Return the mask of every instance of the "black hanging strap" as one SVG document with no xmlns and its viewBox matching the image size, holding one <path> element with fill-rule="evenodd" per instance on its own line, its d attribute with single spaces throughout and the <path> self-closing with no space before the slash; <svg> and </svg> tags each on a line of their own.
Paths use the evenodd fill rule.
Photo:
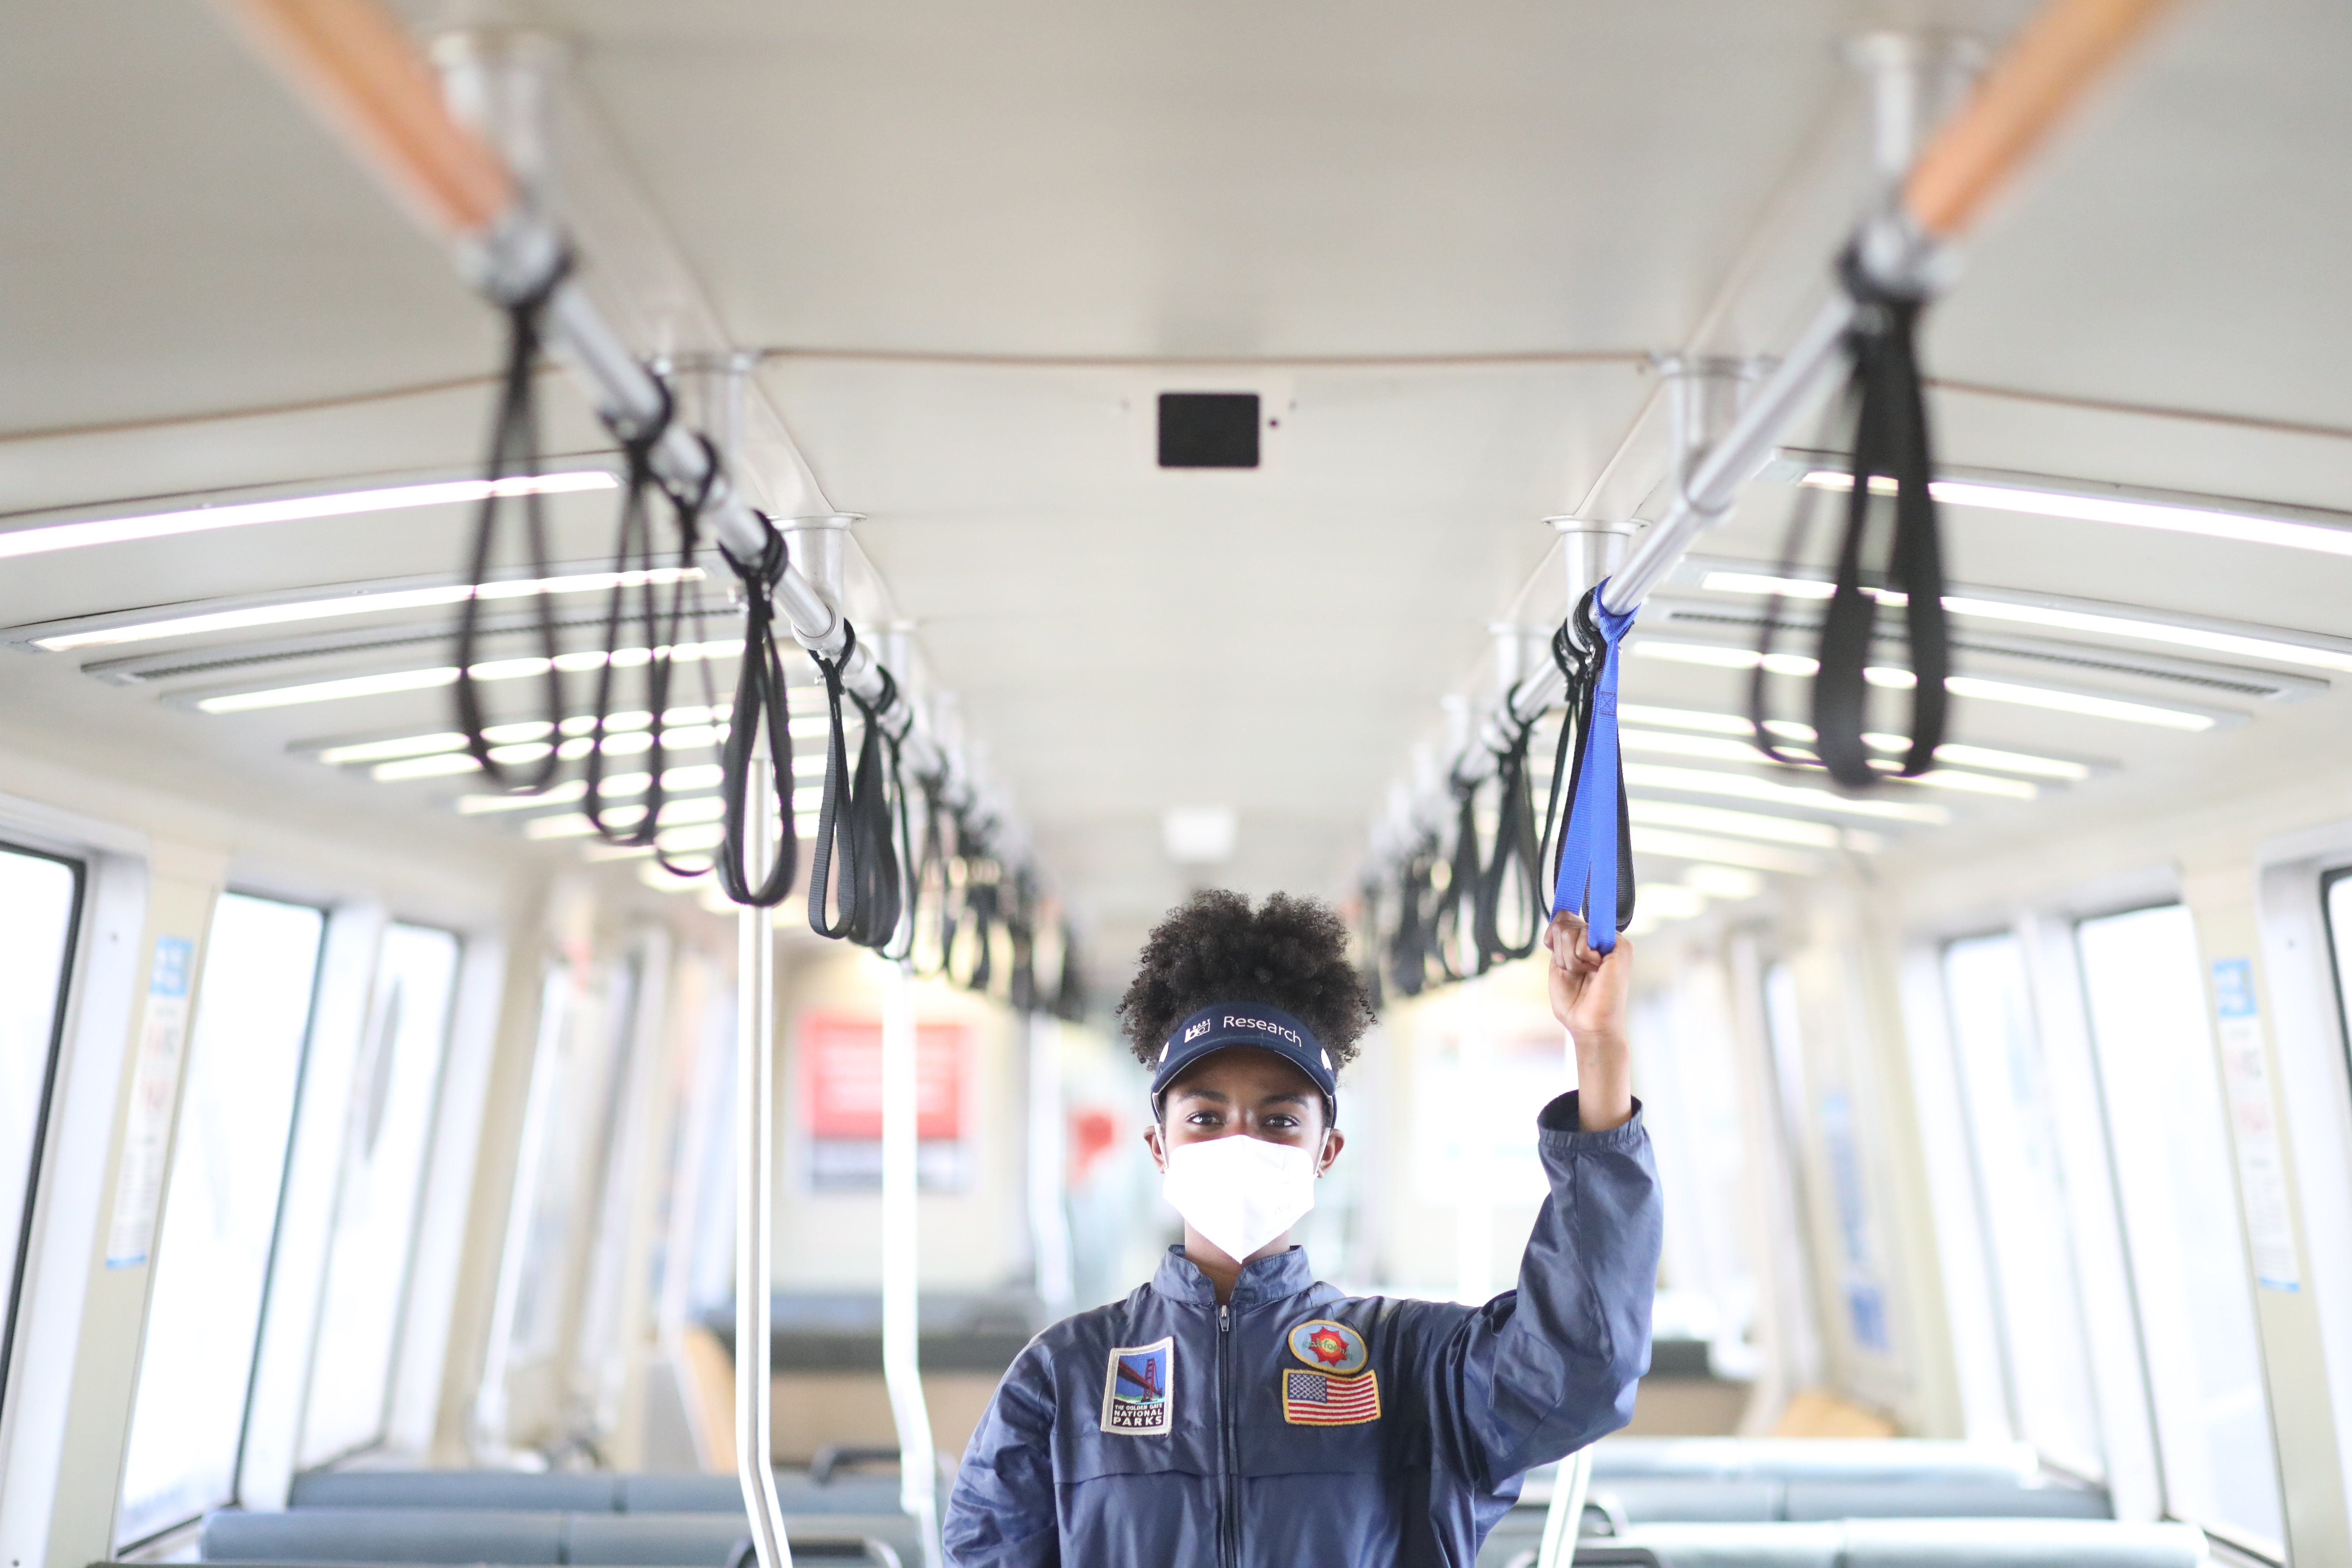
<svg viewBox="0 0 2352 1568">
<path fill-rule="evenodd" d="M 1456 981 L 1485 971 L 1483 956 L 1475 951 L 1464 961 L 1462 933 L 1465 921 L 1474 925 L 1483 862 L 1475 810 L 1477 785 L 1455 776 L 1448 782 L 1456 803 L 1454 831 L 1445 892 L 1428 922 L 1428 949 L 1445 982 Z"/>
<path fill-rule="evenodd" d="M 817 831 L 812 857 L 807 904 L 810 927 L 820 936 L 839 940 L 859 930 L 860 895 L 852 815 L 848 807 L 852 779 L 846 748 L 842 674 L 857 644 L 855 626 L 844 620 L 845 639 L 838 657 L 831 659 L 811 653 L 823 677 L 828 709 L 827 759 L 821 796 Z M 837 914 L 828 919 L 828 906 L 837 909 Z"/>
<path fill-rule="evenodd" d="M 905 901 L 892 784 L 897 744 L 885 731 L 883 718 L 897 700 L 895 679 L 877 664 L 882 689 L 872 704 L 853 696 L 863 718 L 861 743 L 848 805 L 852 827 L 848 839 L 854 850 L 854 863 L 844 869 L 855 877 L 858 889 L 858 921 L 849 939 L 877 951 L 887 950 L 898 931 Z"/>
<path fill-rule="evenodd" d="M 910 880 L 915 917 L 909 921 L 910 960 L 918 975 L 935 978 L 947 973 L 957 934 L 959 888 L 952 863 L 960 855 L 960 849 L 950 845 L 951 817 L 944 799 L 946 782 L 943 774 L 925 774 L 918 779 L 924 795 L 924 838 Z M 921 924 L 926 905 L 934 910 L 929 942 L 924 942 Z M 926 952 L 937 962 L 926 962 Z"/>
<path fill-rule="evenodd" d="M 509 304 L 509 349 L 486 461 L 487 489 L 478 511 L 467 583 L 478 585 L 488 581 L 509 479 L 536 479 L 541 458 L 535 388 L 535 371 L 541 342 L 541 319 L 547 303 L 570 272 L 571 260 L 566 253 L 534 289 Z M 456 641 L 454 698 L 457 724 L 466 738 L 466 748 L 494 787 L 522 793 L 543 791 L 558 775 L 564 705 L 562 675 L 556 662 L 560 651 L 552 597 L 542 591 L 533 595 L 541 657 L 545 662 L 543 695 L 547 750 L 528 774 L 519 774 L 495 758 L 485 731 L 488 726 L 475 675 L 482 600 L 470 591 L 460 605 Z M 524 543 L 533 579 L 543 582 L 551 574 L 543 498 L 535 486 L 523 489 Z"/>
<path fill-rule="evenodd" d="M 1523 722 L 1496 761 L 1498 817 L 1493 848 L 1476 890 L 1474 932 L 1481 971 L 1496 963 L 1527 957 L 1534 952 L 1547 922 L 1542 853 L 1532 802 L 1528 755 L 1535 721 Z M 1503 910 L 1507 891 L 1525 924 L 1516 942 L 1503 934 Z"/>
<path fill-rule="evenodd" d="M 727 555 L 741 581 L 744 594 L 745 639 L 730 721 L 722 754 L 723 837 L 717 861 L 719 878 L 729 897 L 740 905 L 774 907 L 787 898 L 797 869 L 797 838 L 792 805 L 793 759 L 785 676 L 776 641 L 772 594 L 785 572 L 790 553 L 784 536 L 770 525 L 761 558 L 750 565 Z M 767 737 L 767 760 L 780 825 L 779 845 L 763 874 L 747 862 L 750 784 L 757 760 L 755 745 L 763 729 Z"/>
<path fill-rule="evenodd" d="M 1434 841 L 1424 839 L 1405 858 L 1399 869 L 1397 921 L 1390 951 L 1390 977 L 1398 993 L 1409 997 L 1420 994 L 1429 983 L 1430 945 L 1432 941 L 1431 912 L 1436 850 Z"/>
<path fill-rule="evenodd" d="M 1892 519 L 1884 570 L 1871 573 L 1885 588 L 1907 595 L 1905 618 L 1912 686 L 1910 739 L 1900 773 L 1912 777 L 1931 768 L 1946 726 L 1949 649 L 1937 509 L 1930 489 L 1933 464 L 1915 344 L 1923 299 L 1874 281 L 1851 247 L 1840 258 L 1840 279 L 1856 306 L 1845 344 L 1853 365 L 1846 398 L 1853 417 L 1852 479 L 1844 531 L 1835 564 L 1834 589 L 1822 621 L 1812 704 L 1819 754 L 1832 777 L 1848 787 L 1866 787 L 1879 781 L 1865 741 L 1869 667 L 1880 604 L 1864 582 L 1871 520 L 1883 511 L 1874 479 L 1893 480 Z"/>
<path fill-rule="evenodd" d="M 651 451 L 669 426 L 674 406 L 667 386 L 655 377 L 661 402 L 656 416 L 625 442 L 626 474 L 601 647 L 604 658 L 596 671 L 593 714 L 583 766 L 583 813 L 596 832 L 609 842 L 635 847 L 653 845 L 664 795 L 661 781 L 665 770 L 664 714 L 667 710 L 670 656 L 661 648 L 658 586 L 654 582 L 655 553 L 648 493 L 657 488 L 651 468 Z M 625 626 L 633 618 L 642 626 L 647 651 L 643 685 L 649 713 L 648 783 L 640 815 L 628 826 L 617 826 L 605 820 L 604 791 L 614 693 L 622 679 L 616 659 Z M 634 617 L 628 613 L 633 592 L 637 605 Z"/>
<path fill-rule="evenodd" d="M 1066 921 L 1060 928 L 1060 964 L 1055 994 L 1050 1007 L 1053 1016 L 1072 1024 L 1083 1022 L 1087 1012 L 1087 996 L 1079 946 L 1075 931 Z"/>
</svg>

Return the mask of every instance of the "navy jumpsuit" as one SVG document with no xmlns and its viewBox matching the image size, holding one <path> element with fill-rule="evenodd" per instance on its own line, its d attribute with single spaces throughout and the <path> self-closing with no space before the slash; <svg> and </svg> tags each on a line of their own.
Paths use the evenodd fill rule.
<svg viewBox="0 0 2352 1568">
<path fill-rule="evenodd" d="M 1211 1280 L 1172 1247 L 1152 1279 L 1122 1301 L 1076 1315 L 1040 1333 L 1009 1368 L 963 1458 L 943 1525 L 947 1560 L 957 1568 L 1370 1568 L 1370 1564 L 1464 1567 L 1518 1495 L 1521 1473 L 1588 1444 L 1630 1419 L 1635 1381 L 1646 1369 L 1662 1222 L 1656 1173 L 1640 1110 L 1620 1128 L 1580 1131 L 1572 1092 L 1543 1108 L 1538 1142 L 1551 1189 L 1530 1236 L 1517 1288 L 1475 1309 L 1444 1302 L 1349 1296 L 1315 1280 L 1301 1248 L 1247 1264 L 1226 1306 L 1216 1302 Z"/>
</svg>

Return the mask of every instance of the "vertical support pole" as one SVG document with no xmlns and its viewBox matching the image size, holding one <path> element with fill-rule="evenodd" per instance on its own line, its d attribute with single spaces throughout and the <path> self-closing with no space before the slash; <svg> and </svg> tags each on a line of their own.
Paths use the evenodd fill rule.
<svg viewBox="0 0 2352 1568">
<path fill-rule="evenodd" d="M 1535 1568 L 1570 1568 L 1580 1530 L 1583 1505 L 1589 1491 L 1591 1463 L 1591 1451 L 1589 1447 L 1564 1458 L 1559 1465 Z"/>
<path fill-rule="evenodd" d="M 792 1559 L 772 1472 L 772 1205 L 774 1191 L 774 926 L 772 908 L 745 907 L 739 910 L 738 1201 L 735 1339 L 737 1463 L 759 1568 L 791 1568 Z M 764 867 L 776 849 L 773 791 L 764 743 L 748 769 L 746 847 L 750 866 Z"/>
<path fill-rule="evenodd" d="M 1456 1163 L 1456 1300 L 1468 1306 L 1481 1305 L 1493 1295 L 1494 1221 L 1492 1135 L 1485 1120 L 1466 1113 L 1471 1096 L 1488 1082 L 1493 1073 L 1491 1008 L 1487 977 L 1473 973 L 1458 986 L 1462 1020 L 1456 1082 L 1457 1102 L 1453 1121 L 1459 1142 Z"/>
<path fill-rule="evenodd" d="M 1561 537 L 1566 603 L 1570 615 L 1587 593 L 1616 571 L 1624 560 L 1637 525 L 1559 516 L 1548 521 Z M 1590 1478 L 1591 1454 L 1586 1448 L 1561 1459 L 1538 1555 L 1538 1568 L 1567 1568 L 1572 1558 Z M 1575 1081 L 1577 1067 L 1573 1040 L 1563 1032 L 1563 1056 L 1571 1084 Z M 1677 485 L 1685 475 L 1681 464 L 1684 416 L 1677 414 Z"/>
<path fill-rule="evenodd" d="M 927 1568 L 942 1568 L 943 1559 L 937 1513 L 938 1466 L 920 1374 L 919 1346 L 919 1214 L 917 1033 L 910 967 L 907 962 L 884 961 L 881 1070 L 882 1094 L 882 1321 L 885 1382 L 899 1441 L 902 1509 L 917 1524 Z"/>
<path fill-rule="evenodd" d="M 1040 1008 L 1024 1016 L 1027 1056 L 1027 1205 L 1034 1262 L 1035 1287 L 1048 1319 L 1056 1321 L 1072 1310 L 1075 1294 L 1072 1243 L 1064 1205 L 1064 1179 L 1066 1160 L 1059 1058 L 1059 1020 Z"/>
</svg>

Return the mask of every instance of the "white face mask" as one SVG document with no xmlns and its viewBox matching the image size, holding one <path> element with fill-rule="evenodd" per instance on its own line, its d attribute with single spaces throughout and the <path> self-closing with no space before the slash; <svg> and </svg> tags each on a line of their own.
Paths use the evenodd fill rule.
<svg viewBox="0 0 2352 1568">
<path fill-rule="evenodd" d="M 1237 1134 L 1175 1146 L 1168 1152 L 1163 1195 L 1200 1234 L 1235 1260 L 1245 1260 L 1261 1247 L 1286 1230 L 1314 1206 L 1316 1163 L 1307 1150 Z"/>
</svg>

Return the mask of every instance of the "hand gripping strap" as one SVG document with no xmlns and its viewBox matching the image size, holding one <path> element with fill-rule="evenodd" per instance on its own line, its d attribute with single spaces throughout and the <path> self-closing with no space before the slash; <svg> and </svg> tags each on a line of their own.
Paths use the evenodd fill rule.
<svg viewBox="0 0 2352 1568">
<path fill-rule="evenodd" d="M 1581 723 L 1553 889 L 1552 911 L 1579 913 L 1586 920 L 1593 949 L 1605 953 L 1614 949 L 1616 933 L 1632 921 L 1635 895 L 1631 859 L 1630 819 L 1624 797 L 1616 709 L 1621 643 L 1634 623 L 1635 612 L 1612 613 L 1601 601 L 1605 580 L 1577 608 L 1578 629 L 1587 637 L 1586 689 L 1571 694 L 1569 721 Z M 1614 889 L 1612 920 L 1595 920 L 1595 892 L 1606 899 Z"/>
</svg>

